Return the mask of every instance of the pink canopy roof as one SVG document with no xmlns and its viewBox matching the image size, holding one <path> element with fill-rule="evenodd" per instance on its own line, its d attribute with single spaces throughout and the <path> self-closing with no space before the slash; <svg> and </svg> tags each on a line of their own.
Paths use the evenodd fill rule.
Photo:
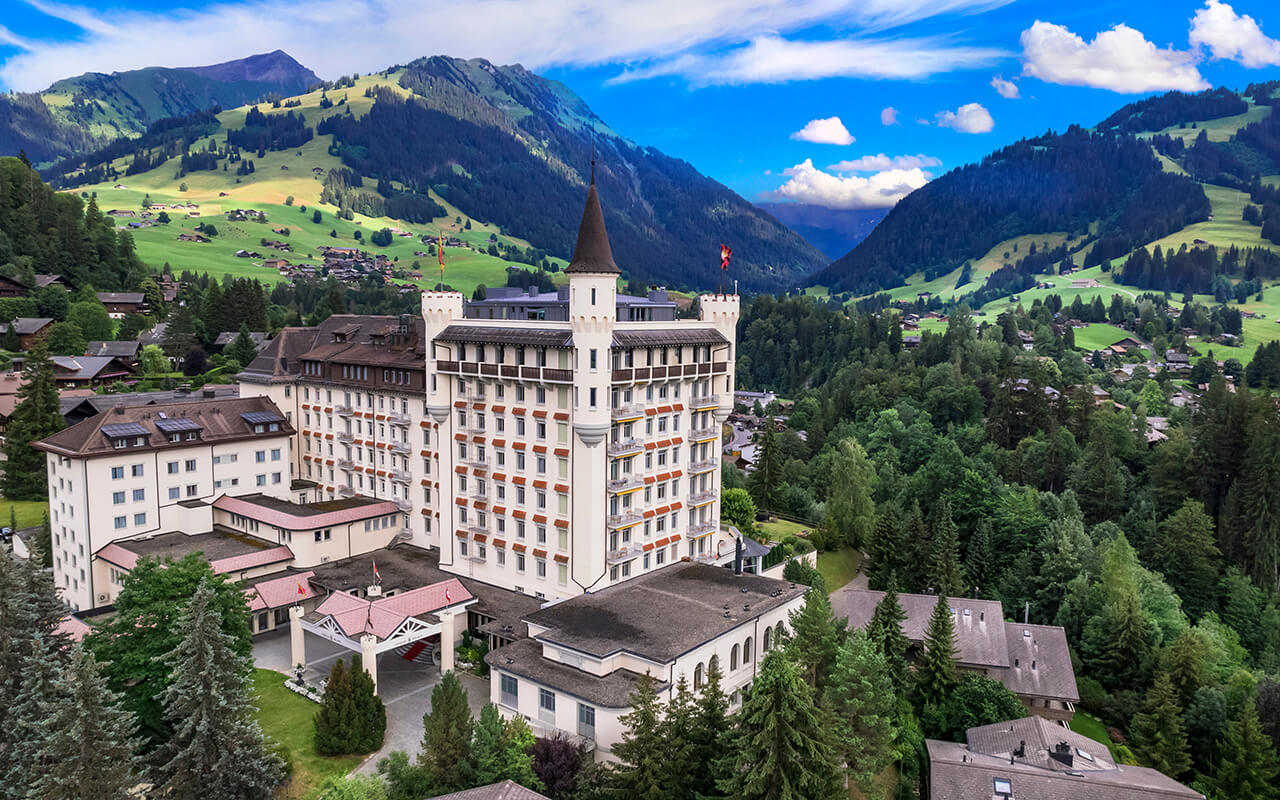
<svg viewBox="0 0 1280 800">
<path fill-rule="evenodd" d="M 318 614 L 332 617 L 347 636 L 356 637 L 368 632 L 380 639 L 388 638 L 410 617 L 416 617 L 435 612 L 474 599 L 456 577 L 392 596 L 371 599 L 360 598 L 344 592 L 333 592 L 315 609 Z"/>
<path fill-rule="evenodd" d="M 249 518 L 290 531 L 309 530 L 353 522 L 399 512 L 398 507 L 392 502 L 368 503 L 316 514 L 296 515 L 283 510 L 252 502 L 241 498 L 223 495 L 213 502 L 214 509 L 240 514 Z"/>
<path fill-rule="evenodd" d="M 315 573 L 310 571 L 257 583 L 245 590 L 251 612 L 283 607 L 308 598 L 312 596 L 309 580 Z M 298 593 L 300 587 L 305 594 Z"/>
</svg>

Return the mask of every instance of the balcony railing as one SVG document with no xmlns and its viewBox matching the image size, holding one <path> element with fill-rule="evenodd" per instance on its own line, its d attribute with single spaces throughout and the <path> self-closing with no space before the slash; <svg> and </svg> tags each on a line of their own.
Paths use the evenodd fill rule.
<svg viewBox="0 0 1280 800">
<path fill-rule="evenodd" d="M 407 442 L 400 440 L 396 440 L 390 443 L 389 449 L 394 453 L 405 455 L 409 455 L 411 452 L 411 448 Z"/>
<path fill-rule="evenodd" d="M 706 521 L 693 524 L 689 527 L 688 532 L 690 537 L 698 536 L 715 531 L 718 527 L 716 521 Z"/>
<path fill-rule="evenodd" d="M 410 481 L 410 477 L 409 473 L 401 470 L 390 470 L 389 476 L 393 482 L 398 482 L 404 484 L 408 484 Z"/>
<path fill-rule="evenodd" d="M 643 478 L 637 475 L 631 475 L 626 477 L 616 479 L 608 480 L 606 484 L 607 491 L 613 493 L 621 492 L 642 487 L 645 484 Z"/>
<path fill-rule="evenodd" d="M 335 411 L 339 416 L 349 417 L 354 414 L 354 410 L 350 405 L 342 404 L 338 404 L 333 407 Z"/>
<path fill-rule="evenodd" d="M 712 394 L 693 398 L 690 406 L 694 409 L 700 409 L 719 406 L 719 396 Z"/>
<path fill-rule="evenodd" d="M 715 564 L 719 559 L 719 555 L 712 553 L 704 553 L 693 556 L 691 560 L 698 563 L 711 564 Z"/>
<path fill-rule="evenodd" d="M 341 442 L 348 443 L 352 442 L 354 439 L 354 435 L 348 431 L 339 431 L 336 435 L 336 439 Z"/>
<path fill-rule="evenodd" d="M 643 552 L 643 548 L 639 544 L 622 548 L 608 551 L 606 555 L 606 560 L 609 565 L 617 564 L 638 556 Z"/>
<path fill-rule="evenodd" d="M 490 532 L 488 528 L 484 526 L 473 525 L 469 525 L 466 530 L 473 536 L 479 535 L 488 536 Z"/>
<path fill-rule="evenodd" d="M 489 462 L 485 459 L 479 459 L 472 456 L 458 458 L 458 463 L 462 465 L 470 467 L 474 469 L 489 469 Z"/>
<path fill-rule="evenodd" d="M 719 427 L 708 427 L 710 428 L 697 429 L 690 432 L 690 439 L 693 441 L 699 441 L 719 438 L 720 432 Z"/>
<path fill-rule="evenodd" d="M 611 412 L 612 420 L 641 417 L 644 413 L 644 409 L 642 405 L 636 403 L 614 406 Z"/>
<path fill-rule="evenodd" d="M 642 443 L 635 439 L 624 439 L 616 441 L 610 441 L 606 449 L 609 456 L 619 456 L 639 452 L 644 449 Z"/>
<path fill-rule="evenodd" d="M 349 471 L 354 469 L 354 462 L 350 459 L 344 459 L 337 459 L 337 467 L 340 469 Z"/>
<path fill-rule="evenodd" d="M 345 498 L 354 496 L 357 493 L 354 487 L 348 485 L 338 486 L 338 495 Z"/>
<path fill-rule="evenodd" d="M 717 492 L 713 490 L 706 490 L 691 494 L 688 499 L 691 505 L 701 505 L 712 501 L 717 497 Z"/>
<path fill-rule="evenodd" d="M 406 426 L 410 424 L 410 416 L 405 413 L 395 412 L 387 413 L 387 421 L 394 425 Z"/>
<path fill-rule="evenodd" d="M 607 516 L 606 520 L 608 527 L 615 528 L 623 527 L 640 522 L 643 518 L 640 512 L 636 511 L 626 511 L 621 513 Z"/>
<path fill-rule="evenodd" d="M 473 491 L 470 495 L 471 500 L 475 502 L 489 502 L 490 497 L 487 491 Z"/>
<path fill-rule="evenodd" d="M 690 466 L 690 472 L 695 474 L 714 470 L 718 468 L 719 464 L 719 459 L 709 459 L 693 462 Z"/>
<path fill-rule="evenodd" d="M 399 510 L 406 513 L 412 511 L 413 505 L 409 500 L 401 498 L 394 498 L 393 501 Z"/>
</svg>

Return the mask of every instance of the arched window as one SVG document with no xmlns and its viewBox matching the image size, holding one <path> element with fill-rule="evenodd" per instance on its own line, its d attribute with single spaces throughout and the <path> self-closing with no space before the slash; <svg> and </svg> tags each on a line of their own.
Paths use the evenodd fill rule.
<svg viewBox="0 0 1280 800">
<path fill-rule="evenodd" d="M 784 621 L 779 621 L 774 630 L 773 643 L 774 647 L 781 647 L 787 635 L 787 629 Z"/>
<path fill-rule="evenodd" d="M 714 654 L 709 661 L 708 666 L 708 670 L 709 672 L 713 671 L 718 672 L 720 671 L 718 656 Z"/>
<path fill-rule="evenodd" d="M 748 636 L 743 646 L 743 663 L 746 664 L 751 662 L 753 657 L 753 638 Z"/>
<path fill-rule="evenodd" d="M 695 668 L 694 675 L 694 689 L 696 690 L 702 687 L 704 680 L 704 670 L 703 666 L 700 662 Z"/>
<path fill-rule="evenodd" d="M 731 650 L 730 659 L 730 670 L 732 671 L 737 669 L 739 665 L 740 647 L 738 644 L 734 644 Z"/>
<path fill-rule="evenodd" d="M 766 627 L 763 639 L 763 650 L 766 652 L 770 651 L 772 644 L 772 630 L 770 627 Z"/>
</svg>

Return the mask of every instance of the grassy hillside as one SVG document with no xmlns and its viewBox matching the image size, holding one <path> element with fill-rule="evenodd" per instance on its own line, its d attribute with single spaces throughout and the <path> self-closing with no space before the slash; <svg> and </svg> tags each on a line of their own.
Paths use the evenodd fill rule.
<svg viewBox="0 0 1280 800">
<path fill-rule="evenodd" d="M 384 253 L 407 269 L 418 260 L 424 279 L 411 282 L 426 287 L 434 287 L 439 275 L 436 258 L 414 256 L 414 251 L 427 251 L 419 236 L 437 237 L 440 232 L 463 240 L 476 249 L 447 247 L 445 281 L 468 294 L 479 284 L 505 285 L 505 268 L 513 263 L 484 253 L 493 234 L 502 242 L 527 248 L 528 242 L 504 235 L 499 228 L 467 217 L 432 191 L 431 196 L 449 212 L 427 224 L 413 224 L 390 218 L 373 218 L 358 214 L 350 221 L 338 218 L 336 206 L 319 203 L 324 173 L 342 164 L 327 152 L 332 137 L 319 135 L 301 147 L 254 157 L 255 173 L 238 177 L 233 170 L 197 171 L 177 179 L 177 158 L 151 170 L 110 183 L 80 187 L 74 191 L 95 194 L 100 209 L 140 209 L 145 196 L 155 203 L 198 203 L 197 218 L 170 211 L 171 223 L 132 231 L 139 255 L 153 267 L 169 263 L 173 270 L 258 278 L 269 284 L 281 279 L 277 272 L 261 266 L 258 259 L 236 258 L 237 249 L 254 250 L 266 257 L 281 256 L 294 263 L 318 263 L 320 246 L 358 247 Z M 354 116 L 364 115 L 374 102 L 363 94 L 366 88 L 385 85 L 403 93 L 393 76 L 374 75 L 359 79 L 355 87 L 329 92 L 330 101 L 343 100 Z M 301 106 L 290 110 L 305 115 L 308 125 L 316 125 L 322 112 L 333 113 L 320 107 L 323 91 L 300 95 Z M 413 237 L 396 237 L 389 247 L 376 247 L 368 243 L 369 234 L 386 226 L 414 233 Z M 178 241 L 179 234 L 192 232 L 201 223 L 212 223 L 220 233 L 209 244 Z M 225 212 L 239 208 L 265 212 L 269 223 L 227 222 Z M 248 106 L 221 112 L 221 137 L 226 129 L 242 127 Z M 259 247 L 261 238 L 287 240 L 293 247 L 293 254 L 279 253 Z M 272 232 L 272 228 L 289 228 L 288 238 Z M 117 159 L 115 166 L 122 171 L 130 158 Z M 313 211 L 321 210 L 322 222 L 311 222 Z M 207 138 L 191 146 L 193 152 L 206 146 Z M 361 232 L 364 242 L 356 242 L 354 233 Z M 563 259 L 551 259 L 563 266 Z"/>
</svg>

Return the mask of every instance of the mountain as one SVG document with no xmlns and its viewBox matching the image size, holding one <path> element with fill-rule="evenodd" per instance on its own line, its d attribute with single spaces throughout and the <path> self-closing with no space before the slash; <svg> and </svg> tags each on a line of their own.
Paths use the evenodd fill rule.
<svg viewBox="0 0 1280 800">
<path fill-rule="evenodd" d="M 204 110 L 214 106 L 233 107 L 271 96 L 297 95 L 322 82 L 314 73 L 280 50 L 210 66 L 173 68 L 153 67 L 117 73 L 88 73 L 58 81 L 43 92 L 0 95 L 0 153 L 15 154 L 24 149 L 32 161 L 41 163 L 88 151 L 120 137 L 138 137 L 152 122 Z"/>
<path fill-rule="evenodd" d="M 846 253 L 864 239 L 885 216 L 890 209 L 833 209 L 815 205 L 792 203 L 757 203 L 757 207 L 772 215 L 830 258 L 835 259 Z"/>
</svg>

